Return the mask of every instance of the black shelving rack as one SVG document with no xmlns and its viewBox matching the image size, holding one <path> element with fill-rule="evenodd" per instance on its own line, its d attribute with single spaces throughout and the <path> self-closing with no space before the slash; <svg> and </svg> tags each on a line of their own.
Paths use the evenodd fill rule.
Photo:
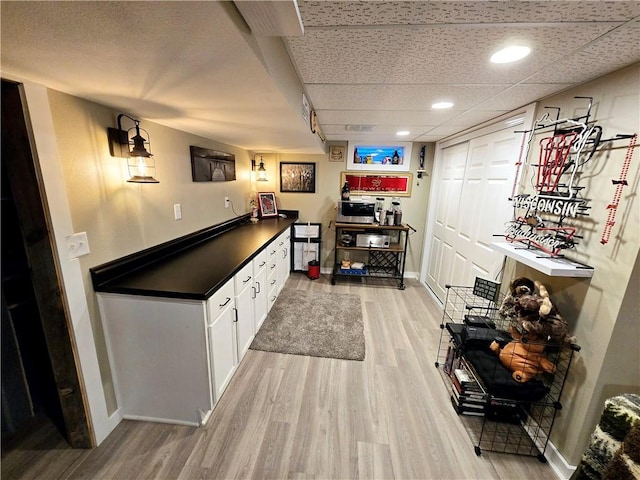
<svg viewBox="0 0 640 480">
<path fill-rule="evenodd" d="M 409 231 L 416 231 L 410 225 L 391 225 L 365 224 L 335 223 L 335 243 L 333 272 L 331 281 L 334 286 L 338 277 L 373 277 L 394 279 L 398 281 L 398 289 L 405 290 L 404 276 L 406 255 Z M 383 247 L 371 246 L 355 246 L 355 238 L 360 234 L 388 235 L 390 239 L 389 245 Z M 360 259 L 365 266 L 361 269 L 344 269 L 341 264 L 343 257 L 351 257 Z M 342 233 L 349 233 L 354 240 L 354 244 L 346 244 L 342 239 Z"/>
<path fill-rule="evenodd" d="M 482 408 L 464 422 L 478 456 L 484 451 L 498 452 L 537 457 L 542 462 L 546 462 L 545 452 L 557 413 L 562 408 L 561 397 L 574 353 L 580 350 L 580 346 L 545 342 L 545 355 L 557 368 L 553 374 L 543 373 L 528 382 L 520 384 L 514 381 L 513 385 L 505 383 L 504 369 L 497 356 L 487 348 L 493 338 L 505 342 L 512 340 L 509 334 L 509 322 L 497 314 L 502 298 L 499 292 L 499 283 L 489 292 L 479 287 L 479 283 L 485 286 L 492 283 L 478 278 L 474 287 L 446 285 L 447 292 L 441 325 L 441 333 L 435 366 L 439 369 L 449 393 L 454 392 L 453 372 L 457 369 L 467 372 L 482 394 Z M 492 355 L 496 356 L 493 367 L 487 368 L 486 363 Z M 476 343 L 472 346 L 470 337 L 485 339 Z M 462 415 L 466 413 L 457 408 L 457 412 Z"/>
</svg>

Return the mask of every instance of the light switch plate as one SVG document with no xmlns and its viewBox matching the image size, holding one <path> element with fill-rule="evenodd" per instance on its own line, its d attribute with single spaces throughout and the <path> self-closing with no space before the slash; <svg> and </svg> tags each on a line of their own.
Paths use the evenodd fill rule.
<svg viewBox="0 0 640 480">
<path fill-rule="evenodd" d="M 179 220 L 183 217 L 182 216 L 181 204 L 174 204 L 174 220 Z"/>
<path fill-rule="evenodd" d="M 89 254 L 90 252 L 87 235 L 86 232 L 81 232 L 65 237 L 68 256 L 69 259 L 73 259 Z"/>
</svg>

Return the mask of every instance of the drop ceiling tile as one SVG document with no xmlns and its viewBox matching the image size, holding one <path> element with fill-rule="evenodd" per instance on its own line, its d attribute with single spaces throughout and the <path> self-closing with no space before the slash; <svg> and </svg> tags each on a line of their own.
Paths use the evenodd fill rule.
<svg viewBox="0 0 640 480">
<path fill-rule="evenodd" d="M 437 137 L 437 139 L 445 138 L 445 137 L 456 134 L 470 127 L 460 126 L 440 126 L 436 127 L 420 136 L 421 137 L 417 137 L 415 141 L 425 141 L 424 138 L 428 137 L 432 138 Z"/>
<path fill-rule="evenodd" d="M 512 1 L 508 2 L 462 1 L 387 1 L 383 2 L 357 1 L 329 2 L 325 1 L 298 1 L 300 13 L 306 28 L 322 26 L 394 25 L 436 23 L 449 23 L 522 22 L 524 18 L 529 22 L 563 22 L 569 19 L 577 21 L 622 21 L 640 14 L 640 4 L 635 1 Z"/>
<path fill-rule="evenodd" d="M 376 83 L 425 84 L 430 83 L 443 84 L 469 83 L 497 84 L 518 82 L 532 75 L 588 42 L 604 35 L 617 25 L 609 23 L 573 24 L 535 26 L 461 25 L 406 27 L 313 30 L 300 37 L 287 38 L 288 45 L 304 83 L 309 84 L 325 83 L 340 84 Z M 533 52 L 525 61 L 507 65 L 490 64 L 488 59 L 497 48 L 513 41 L 524 42 L 532 47 Z"/>
<path fill-rule="evenodd" d="M 512 109 L 506 110 L 493 109 L 488 106 L 484 109 L 470 110 L 469 111 L 461 112 L 454 117 L 441 123 L 440 125 L 462 127 L 471 127 L 487 121 L 509 112 Z"/>
<path fill-rule="evenodd" d="M 581 83 L 640 61 L 640 21 L 634 21 L 587 45 L 578 51 L 566 56 L 542 69 L 534 75 L 527 79 L 527 82 L 539 82 L 551 78 L 558 83 Z"/>
<path fill-rule="evenodd" d="M 456 109 L 465 109 L 490 98 L 508 88 L 508 84 L 492 85 L 442 85 L 424 84 L 402 85 L 355 85 L 314 84 L 307 86 L 307 92 L 312 99 L 314 108 L 318 110 L 325 109 L 386 110 L 420 110 L 429 109 L 433 103 L 446 100 L 453 102 Z"/>
<path fill-rule="evenodd" d="M 536 101 L 537 100 L 570 87 L 571 83 L 535 84 L 527 84 L 520 84 L 504 90 L 499 94 L 492 98 L 477 104 L 471 110 L 504 110 L 509 111 Z"/>
<path fill-rule="evenodd" d="M 448 110 L 444 111 L 396 111 L 354 110 L 317 110 L 318 120 L 321 126 L 326 124 L 381 125 L 436 125 L 454 117 L 461 112 Z"/>
</svg>

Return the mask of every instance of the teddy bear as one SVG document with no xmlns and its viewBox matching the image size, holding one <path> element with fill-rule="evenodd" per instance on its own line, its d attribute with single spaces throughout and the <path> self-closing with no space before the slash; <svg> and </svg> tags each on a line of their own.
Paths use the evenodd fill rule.
<svg viewBox="0 0 640 480">
<path fill-rule="evenodd" d="M 554 373 L 556 369 L 555 365 L 544 355 L 545 344 L 536 341 L 535 336 L 527 335 L 527 339 L 523 340 L 523 336 L 513 327 L 510 332 L 514 340 L 508 343 L 502 349 L 497 341 L 493 341 L 490 345 L 490 349 L 498 355 L 503 366 L 512 371 L 512 378 L 517 382 L 524 383 L 535 377 L 538 374 L 543 372 Z"/>
<path fill-rule="evenodd" d="M 539 281 L 533 281 L 525 277 L 520 277 L 511 282 L 509 291 L 504 300 L 498 312 L 502 317 L 510 322 L 510 327 L 523 333 L 525 331 L 544 341 L 560 343 L 576 344 L 576 338 L 568 334 L 568 325 L 551 301 L 547 288 Z"/>
</svg>

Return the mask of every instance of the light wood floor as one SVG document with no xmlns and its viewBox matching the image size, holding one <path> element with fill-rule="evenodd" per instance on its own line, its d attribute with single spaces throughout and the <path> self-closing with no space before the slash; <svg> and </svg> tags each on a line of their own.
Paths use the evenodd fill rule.
<svg viewBox="0 0 640 480">
<path fill-rule="evenodd" d="M 446 388 L 435 365 L 440 329 L 441 311 L 418 281 L 408 281 L 406 290 L 401 291 L 385 280 L 366 286 L 342 279 L 333 287 L 327 276 L 313 282 L 300 274 L 292 274 L 285 288 L 360 294 L 362 300 L 366 341 L 366 358 L 364 362 L 348 361 L 249 351 L 206 426 L 197 428 L 129 421 L 123 421 L 99 447 L 91 450 L 71 450 L 52 427 L 38 438 L 33 438 L 2 458 L 2 478 L 93 479 L 289 478 L 294 479 L 556 479 L 553 469 L 535 458 L 488 452 L 476 457 L 468 431 L 470 418 L 457 416 L 451 406 Z"/>
</svg>

